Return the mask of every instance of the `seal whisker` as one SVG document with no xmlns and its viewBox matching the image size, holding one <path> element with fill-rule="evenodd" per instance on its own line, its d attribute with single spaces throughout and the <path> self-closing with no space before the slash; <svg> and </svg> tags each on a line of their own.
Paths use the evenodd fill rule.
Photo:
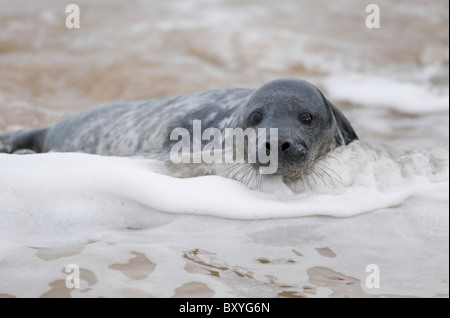
<svg viewBox="0 0 450 318">
<path fill-rule="evenodd" d="M 309 180 L 309 175 L 306 175 L 303 179 L 305 180 L 308 187 L 311 192 L 313 189 Z"/>
<path fill-rule="evenodd" d="M 243 183 L 248 183 L 249 178 L 248 175 L 248 171 L 253 167 L 249 164 L 239 164 L 235 163 L 231 168 L 231 170 L 227 173 L 227 177 L 231 178 Z M 244 181 L 245 178 L 247 178 L 245 182 Z"/>
<path fill-rule="evenodd" d="M 259 188 L 261 184 L 261 181 L 262 177 L 257 168 L 250 165 L 250 175 L 251 183 L 250 187 L 253 189 Z"/>
<path fill-rule="evenodd" d="M 238 181 L 247 184 L 249 181 L 249 179 L 248 175 L 249 167 L 245 165 L 242 165 L 241 169 L 239 171 L 240 177 Z M 243 182 L 244 178 L 246 181 L 247 182 Z"/>
<path fill-rule="evenodd" d="M 321 172 L 326 175 L 331 182 L 332 187 L 335 188 L 335 183 L 333 182 L 338 180 L 336 180 L 328 173 L 321 167 L 320 166 L 316 166 L 316 169 L 320 169 Z M 329 184 L 325 182 L 324 184 L 327 185 Z"/>
<path fill-rule="evenodd" d="M 325 166 L 320 162 L 316 163 L 316 165 L 321 168 L 323 172 L 327 174 L 328 176 L 336 181 L 340 182 L 343 186 L 344 184 L 344 183 L 340 175 L 330 168 Z M 331 174 L 332 174 L 336 177 L 331 177 L 330 173 Z M 325 170 L 326 168 L 326 172 Z"/>
<path fill-rule="evenodd" d="M 240 169 L 239 168 L 238 174 L 240 174 L 240 176 L 239 181 L 242 182 L 246 177 L 248 180 L 248 172 L 251 167 L 248 166 L 244 164 L 243 163 Z"/>
<path fill-rule="evenodd" d="M 316 169 L 320 170 L 328 179 L 331 183 L 331 184 L 328 182 L 325 183 L 325 185 L 329 186 L 334 189 L 336 186 L 335 181 L 338 181 L 331 175 L 325 171 L 322 167 L 318 166 L 317 165 Z"/>
<path fill-rule="evenodd" d="M 311 174 L 311 176 L 314 182 L 315 187 L 317 187 L 317 182 L 315 172 L 316 171 L 312 170 L 313 174 Z"/>
<path fill-rule="evenodd" d="M 249 163 L 243 173 L 244 174 L 246 178 L 246 182 L 245 182 L 247 186 L 248 187 L 252 189 L 258 188 L 260 184 L 258 177 L 257 169 L 251 165 Z"/>
<path fill-rule="evenodd" d="M 316 172 L 317 167 L 313 167 L 312 169 L 312 173 L 318 177 L 323 183 L 324 185 L 328 185 L 327 184 L 325 180 L 317 170 Z"/>
<path fill-rule="evenodd" d="M 262 77 L 256 69 L 255 70 L 255 71 L 257 75 L 261 81 L 263 85 L 264 88 L 266 86 L 266 84 Z"/>
<path fill-rule="evenodd" d="M 227 164 L 226 172 L 227 170 L 226 176 L 228 177 L 235 176 L 237 172 L 237 170 L 240 166 L 237 164 L 233 163 L 229 163 L 230 164 Z"/>
<path fill-rule="evenodd" d="M 337 163 L 340 164 L 341 164 L 340 160 L 337 158 L 331 155 L 327 154 L 326 158 L 330 158 L 336 160 Z M 324 160 L 325 162 L 327 161 L 325 160 Z"/>
</svg>

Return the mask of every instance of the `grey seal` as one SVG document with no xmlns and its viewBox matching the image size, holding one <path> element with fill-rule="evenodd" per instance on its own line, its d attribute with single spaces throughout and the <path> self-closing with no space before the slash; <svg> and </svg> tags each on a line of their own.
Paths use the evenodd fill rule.
<svg viewBox="0 0 450 318">
<path fill-rule="evenodd" d="M 317 87 L 307 81 L 295 79 L 279 79 L 264 84 L 258 89 L 235 88 L 204 91 L 163 98 L 116 103 L 93 108 L 70 117 L 51 127 L 34 130 L 22 130 L 0 136 L 0 152 L 12 153 L 77 152 L 114 156 L 132 156 L 149 154 L 153 151 L 170 149 L 176 141 L 169 139 L 171 131 L 179 126 L 192 132 L 192 121 L 201 120 L 202 131 L 211 126 L 222 130 L 227 127 L 254 128 L 278 128 L 278 168 L 276 174 L 281 176 L 286 180 L 295 180 L 308 173 L 312 170 L 316 161 L 325 156 L 335 148 L 346 145 L 358 138 L 351 124 L 341 111 L 328 100 Z M 250 164 L 252 168 L 257 169 L 263 164 L 258 162 Z M 273 150 L 267 142 L 267 151 Z"/>
</svg>

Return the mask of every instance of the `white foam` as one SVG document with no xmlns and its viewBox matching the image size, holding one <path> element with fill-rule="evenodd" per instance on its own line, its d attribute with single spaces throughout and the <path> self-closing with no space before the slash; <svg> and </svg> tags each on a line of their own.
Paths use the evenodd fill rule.
<svg viewBox="0 0 450 318">
<path fill-rule="evenodd" d="M 218 176 L 201 176 L 194 178 L 176 178 L 155 172 L 162 169 L 155 161 L 76 154 L 52 153 L 27 156 L 0 155 L 0 197 L 1 223 L 9 228 L 26 230 L 32 233 L 38 225 L 39 231 L 53 231 L 52 227 L 59 222 L 69 225 L 84 223 L 102 225 L 111 221 L 120 226 L 124 220 L 131 217 L 122 214 L 120 207 L 126 202 L 137 203 L 149 209 L 168 213 L 206 215 L 234 219 L 270 219 L 320 215 L 339 217 L 347 217 L 399 205 L 408 198 L 426 193 L 448 199 L 448 150 L 442 149 L 403 155 L 397 158 L 387 152 L 386 148 L 355 142 L 352 146 L 338 149 L 322 166 L 328 165 L 328 172 L 333 171 L 334 175 L 324 173 L 321 178 L 312 179 L 307 183 L 314 189 L 301 193 L 294 193 L 278 179 L 266 182 L 260 190 L 251 190 L 239 182 Z M 104 220 L 106 208 L 118 214 L 109 214 L 110 221 Z M 34 219 L 34 224 L 26 225 L 25 219 Z M 42 222 L 42 213 L 46 214 L 46 221 Z M 65 231 L 64 225 L 56 230 Z"/>
<path fill-rule="evenodd" d="M 385 77 L 367 76 L 359 74 L 347 74 L 345 75 L 334 75 L 323 79 L 323 84 L 326 90 L 329 99 L 335 101 L 348 101 L 366 107 L 382 107 L 396 110 L 402 112 L 412 114 L 423 114 L 437 112 L 449 112 L 449 97 L 448 92 L 434 91 L 421 83 L 407 82 Z"/>
</svg>

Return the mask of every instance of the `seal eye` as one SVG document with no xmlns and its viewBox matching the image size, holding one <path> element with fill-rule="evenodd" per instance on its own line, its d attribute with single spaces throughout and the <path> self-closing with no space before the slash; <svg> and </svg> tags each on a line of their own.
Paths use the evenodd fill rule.
<svg viewBox="0 0 450 318">
<path fill-rule="evenodd" d="M 309 113 L 302 113 L 299 118 L 300 122 L 306 125 L 310 126 L 313 122 L 313 116 Z"/>
<path fill-rule="evenodd" d="M 263 116 L 260 111 L 255 111 L 250 115 L 249 120 L 249 121 L 252 125 L 256 125 L 258 124 L 262 121 L 263 117 Z"/>
</svg>

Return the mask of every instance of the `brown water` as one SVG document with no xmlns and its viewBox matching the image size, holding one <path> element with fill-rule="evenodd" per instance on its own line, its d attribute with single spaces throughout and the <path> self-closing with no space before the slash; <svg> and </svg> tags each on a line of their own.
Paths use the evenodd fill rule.
<svg viewBox="0 0 450 318">
<path fill-rule="evenodd" d="M 52 125 L 69 115 L 102 103 L 121 100 L 145 99 L 208 89 L 232 87 L 257 87 L 274 78 L 285 77 L 303 78 L 319 86 L 332 101 L 336 98 L 363 140 L 389 143 L 393 146 L 415 151 L 424 147 L 448 147 L 448 25 L 448 0 L 380 2 L 381 29 L 366 29 L 365 2 L 350 0 L 335 2 L 321 0 L 313 1 L 223 0 L 165 1 L 76 1 L 81 10 L 81 29 L 66 29 L 65 1 L 0 0 L 0 133 L 24 127 L 42 127 Z M 330 297 L 422 296 L 418 293 L 409 294 L 407 284 L 395 294 L 372 295 L 360 288 L 365 274 L 355 277 L 333 269 L 342 255 L 332 247 L 312 244 L 303 256 L 302 246 L 321 239 L 306 236 L 285 244 L 280 256 L 275 253 L 278 242 L 264 242 L 252 252 L 253 260 L 247 263 L 232 263 L 226 253 L 233 249 L 218 246 L 213 250 L 198 249 L 200 237 L 193 239 L 190 248 L 175 244 L 168 251 L 156 244 L 144 246 L 138 251 L 127 243 L 129 239 L 104 240 L 104 252 L 113 254 L 115 244 L 120 245 L 117 259 L 105 259 L 89 251 L 92 241 L 76 247 L 28 246 L 30 254 L 57 269 L 59 279 L 47 274 L 34 290 L 14 292 L 14 281 L 0 283 L 0 296 L 65 297 L 75 296 L 172 297 L 250 296 L 267 297 L 310 297 L 326 295 Z M 346 85 L 345 74 L 355 74 L 364 79 L 376 78 L 380 86 L 368 85 L 373 93 L 366 98 L 358 91 L 343 97 L 332 90 L 337 78 L 344 75 L 342 85 Z M 93 261 L 81 266 L 82 290 L 73 292 L 64 287 L 64 259 L 74 260 L 78 254 Z M 423 104 L 413 105 L 410 112 L 402 102 L 402 82 L 426 91 Z M 301 282 L 286 283 L 286 271 L 302 266 L 304 274 Z M 111 271 L 119 286 L 115 294 L 108 291 L 104 270 Z M 184 272 L 196 278 L 191 281 L 170 266 L 166 253 L 175 258 Z M 434 96 L 447 96 L 447 106 L 438 105 L 438 110 L 422 110 L 435 102 Z M 153 283 L 162 290 L 146 290 L 141 283 L 151 277 L 158 277 Z M 386 105 L 365 105 L 378 95 L 388 98 Z M 166 287 L 159 268 L 164 268 L 163 273 L 174 273 L 172 280 Z M 447 292 L 431 288 L 427 295 L 449 297 Z M 181 238 L 159 233 L 155 237 L 172 242 Z M 4 254 L 5 264 L 25 262 Z M 248 229 L 248 225 L 226 223 L 228 227 Z M 131 233 L 134 243 L 138 241 L 138 234 L 131 228 L 126 231 Z M 436 277 L 448 283 L 448 272 Z M 412 266 L 412 274 L 417 272 L 420 264 Z M 241 290 L 233 292 L 231 286 L 240 286 Z M 272 247 L 266 255 L 264 244 Z"/>
<path fill-rule="evenodd" d="M 365 27 L 365 5 L 357 1 L 333 3 L 326 1 L 285 1 L 281 3 L 270 1 L 150 1 L 78 1 L 81 12 L 81 29 L 69 29 L 65 28 L 65 3 L 60 1 L 16 1 L 2 0 L 0 4 L 0 130 L 10 129 L 14 126 L 38 127 L 51 125 L 70 114 L 105 102 L 156 97 L 207 89 L 229 87 L 258 87 L 264 81 L 279 77 L 307 78 L 311 81 L 339 70 L 379 73 L 388 70 L 407 77 L 413 69 L 418 69 L 429 64 L 448 60 L 448 1 L 396 1 L 394 5 L 381 5 L 381 29 L 369 29 Z"/>
</svg>

